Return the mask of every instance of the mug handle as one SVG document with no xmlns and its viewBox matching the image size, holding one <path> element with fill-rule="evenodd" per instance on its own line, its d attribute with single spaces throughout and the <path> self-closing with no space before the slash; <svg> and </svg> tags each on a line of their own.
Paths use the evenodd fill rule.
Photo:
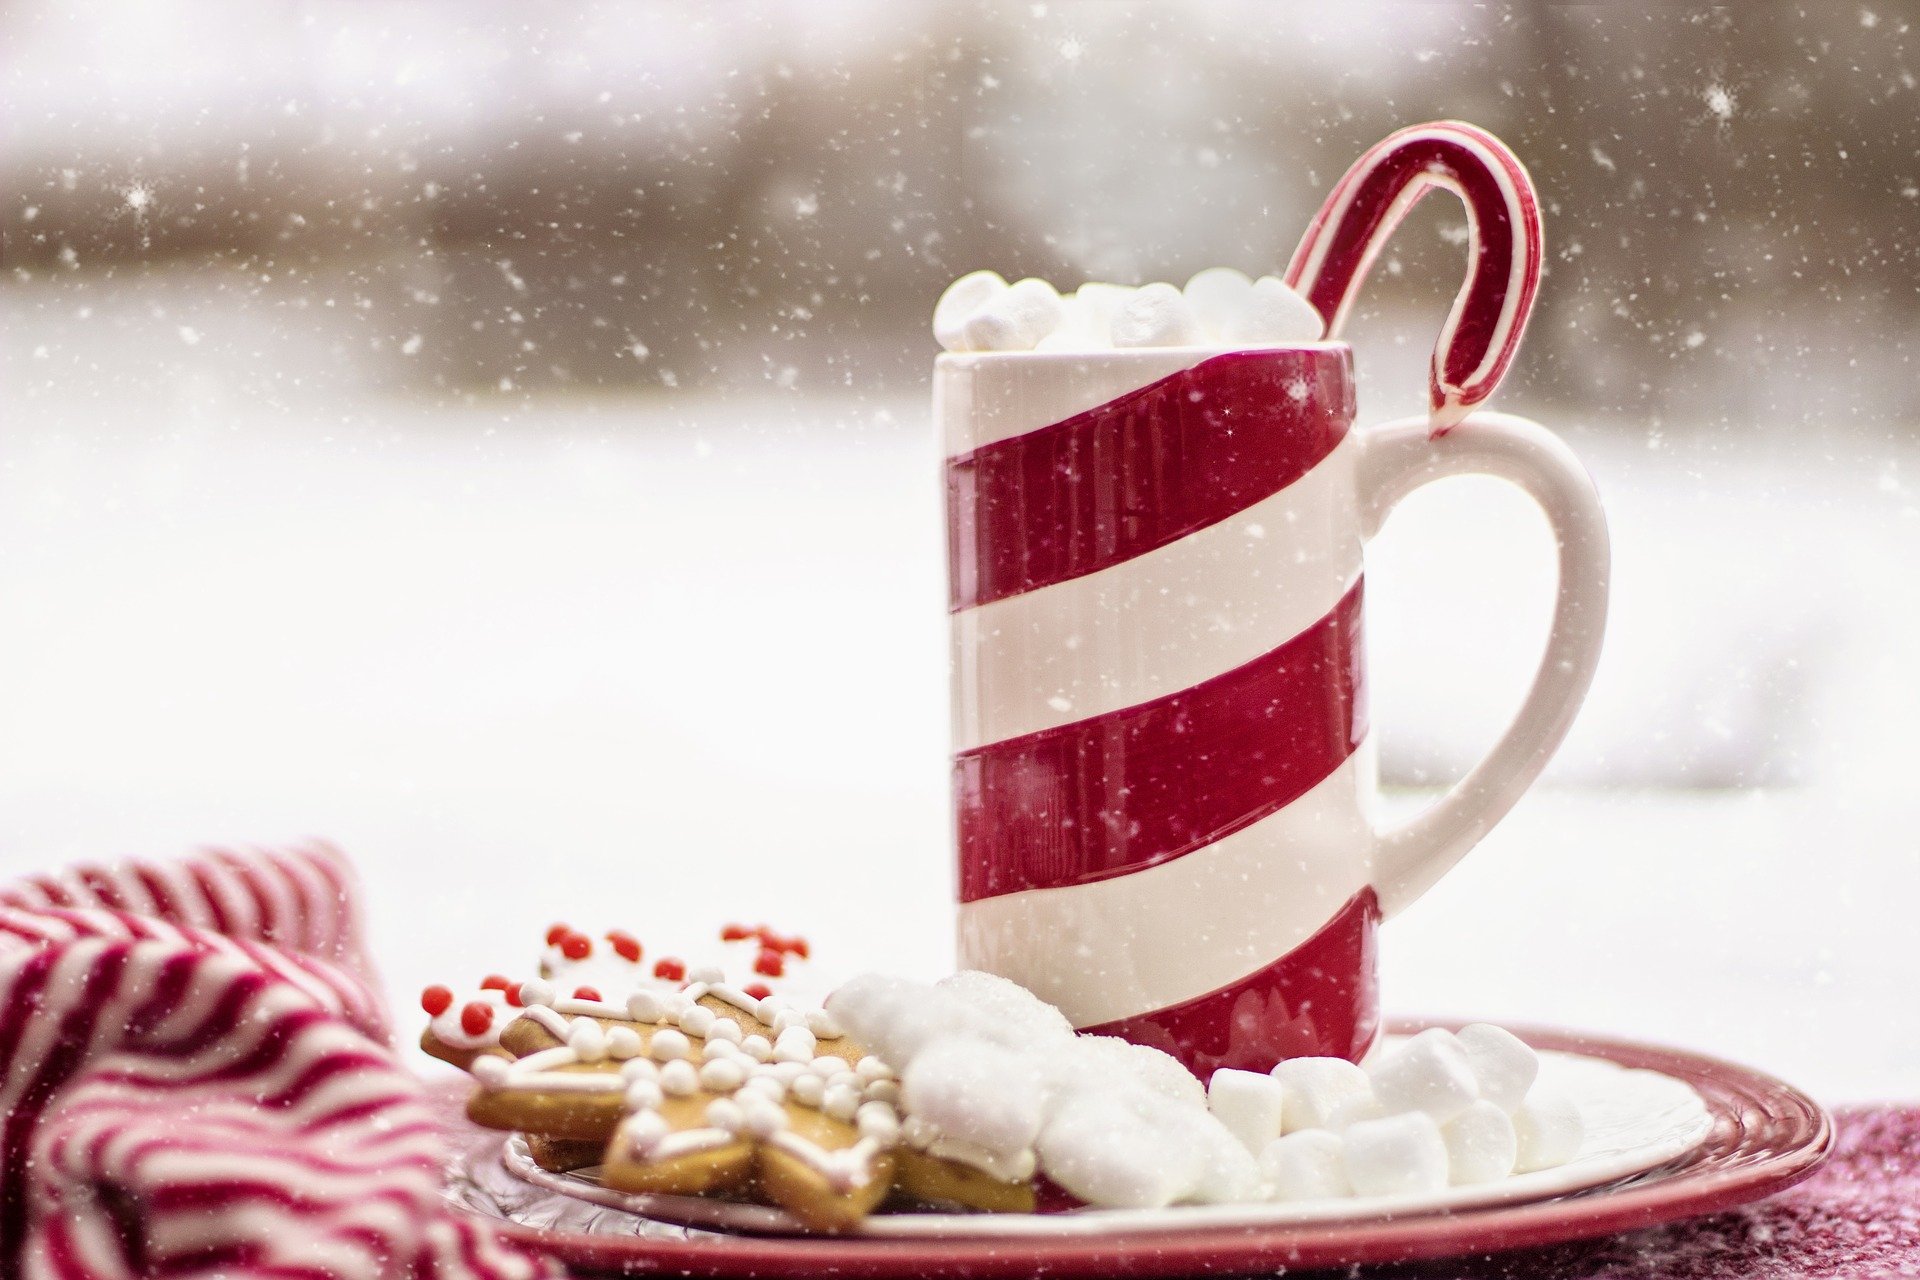
<svg viewBox="0 0 1920 1280">
<path fill-rule="evenodd" d="M 1557 604 L 1543 659 L 1519 711 L 1491 751 L 1441 798 L 1405 824 L 1375 835 L 1372 880 L 1384 916 L 1392 916 L 1423 894 L 1512 808 L 1563 740 L 1592 681 L 1601 650 L 1609 588 L 1610 553 L 1604 516 L 1591 478 L 1568 447 L 1544 427 L 1515 415 L 1477 410 L 1436 436 L 1427 417 L 1394 421 L 1360 433 L 1355 489 L 1365 538 L 1372 539 L 1398 501 L 1429 482 L 1456 474 L 1485 474 L 1508 480 L 1524 491 L 1545 513 L 1558 544 Z"/>
</svg>

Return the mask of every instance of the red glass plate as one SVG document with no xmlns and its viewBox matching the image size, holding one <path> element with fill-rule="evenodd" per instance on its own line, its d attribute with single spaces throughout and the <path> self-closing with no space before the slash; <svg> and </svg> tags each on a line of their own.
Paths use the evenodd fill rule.
<svg viewBox="0 0 1920 1280">
<path fill-rule="evenodd" d="M 1808 1096 L 1765 1073 L 1690 1052 L 1560 1030 L 1513 1028 L 1537 1048 L 1598 1056 L 1627 1067 L 1654 1070 L 1684 1081 L 1698 1092 L 1714 1118 L 1712 1133 L 1696 1149 L 1658 1169 L 1585 1194 L 1471 1210 L 1274 1224 L 1030 1239 L 942 1239 L 802 1238 L 668 1232 L 659 1237 L 562 1232 L 502 1220 L 502 1231 L 583 1271 L 724 1277 L 833 1275 L 853 1277 L 1150 1276 L 1341 1266 L 1458 1256 L 1586 1239 L 1712 1213 L 1759 1199 L 1805 1178 L 1826 1158 L 1833 1141 L 1832 1121 Z M 498 1144 L 498 1135 L 467 1129 L 475 1144 Z M 1401 1022 L 1392 1029 L 1410 1033 L 1430 1024 Z"/>
</svg>

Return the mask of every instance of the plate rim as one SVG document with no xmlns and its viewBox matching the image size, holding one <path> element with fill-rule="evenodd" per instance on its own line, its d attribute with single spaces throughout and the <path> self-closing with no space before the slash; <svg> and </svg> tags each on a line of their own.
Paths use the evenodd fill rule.
<svg viewBox="0 0 1920 1280">
<path fill-rule="evenodd" d="M 1582 1054 L 1673 1076 L 1698 1092 L 1714 1121 L 1706 1137 L 1690 1151 L 1617 1187 L 1518 1203 L 1345 1218 L 1043 1236 L 928 1237 L 723 1235 L 684 1239 L 561 1232 L 528 1226 L 470 1209 L 508 1237 L 579 1268 L 603 1273 L 666 1269 L 693 1276 L 833 1273 L 852 1277 L 1023 1275 L 1040 1266 L 1056 1274 L 1167 1275 L 1205 1269 L 1324 1266 L 1396 1262 L 1542 1246 L 1643 1228 L 1734 1207 L 1791 1186 L 1814 1173 L 1831 1152 L 1835 1135 L 1830 1115 L 1816 1100 L 1771 1074 L 1692 1050 L 1578 1030 L 1530 1024 L 1503 1024 L 1539 1049 Z M 1760 1157 L 1717 1167 L 1700 1167 L 1708 1157 L 1736 1154 L 1746 1148 L 1748 1111 L 1763 1121 L 1785 1116 L 1760 1135 Z M 1455 1029 L 1477 1019 L 1397 1018 L 1387 1028 L 1406 1035 L 1435 1025 Z M 1783 1126 L 1796 1140 L 1784 1146 L 1769 1134 Z"/>
</svg>

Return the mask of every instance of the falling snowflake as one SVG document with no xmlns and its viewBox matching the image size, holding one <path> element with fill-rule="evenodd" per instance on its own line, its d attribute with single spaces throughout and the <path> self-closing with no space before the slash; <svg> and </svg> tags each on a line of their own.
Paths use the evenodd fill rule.
<svg viewBox="0 0 1920 1280">
<path fill-rule="evenodd" d="M 143 222 L 152 210 L 155 202 L 156 190 L 152 184 L 141 180 L 134 180 L 118 189 L 124 205 L 125 212 L 134 218 L 136 222 Z"/>
<path fill-rule="evenodd" d="M 1716 82 L 1708 85 L 1702 92 L 1701 96 L 1709 114 L 1723 124 L 1731 120 L 1738 106 L 1736 95 L 1730 87 Z"/>
<path fill-rule="evenodd" d="M 1071 66 L 1078 65 L 1087 53 L 1087 46 L 1079 37 L 1070 35 L 1061 40 L 1057 46 L 1058 53 L 1062 60 Z"/>
</svg>

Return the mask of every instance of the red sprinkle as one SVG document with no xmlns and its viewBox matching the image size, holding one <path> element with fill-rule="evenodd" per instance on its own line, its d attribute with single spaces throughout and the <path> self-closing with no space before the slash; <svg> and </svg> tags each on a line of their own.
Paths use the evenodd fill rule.
<svg viewBox="0 0 1920 1280">
<path fill-rule="evenodd" d="M 748 985 L 743 988 L 745 994 L 757 1000 L 767 999 L 772 993 L 770 986 L 762 982 L 756 982 Z"/>
<path fill-rule="evenodd" d="M 665 957 L 656 962 L 653 971 L 655 977 L 670 981 L 679 981 L 685 978 L 686 967 L 684 962 L 677 958 L 671 957 Z"/>
<path fill-rule="evenodd" d="M 423 990 L 420 1002 L 424 1011 L 432 1017 L 437 1017 L 451 1007 L 454 999 L 453 991 L 443 985 L 430 985 Z"/>
<path fill-rule="evenodd" d="M 753 963 L 753 970 L 757 973 L 770 977 L 781 977 L 784 972 L 784 957 L 781 952 L 770 948 L 761 950 Z"/>
<path fill-rule="evenodd" d="M 609 932 L 606 936 L 617 955 L 630 962 L 638 962 L 641 958 L 643 949 L 640 942 L 630 934 L 617 930 Z"/>
<path fill-rule="evenodd" d="M 560 949 L 566 958 L 577 961 L 586 959 L 592 953 L 592 941 L 587 935 L 575 932 L 569 932 L 559 942 Z"/>
<path fill-rule="evenodd" d="M 725 942 L 739 941 L 758 936 L 756 930 L 745 925 L 737 923 L 731 923 L 723 926 L 720 937 Z"/>
<path fill-rule="evenodd" d="M 603 998 L 598 990 L 590 986 L 582 986 L 575 988 L 573 998 L 580 1000 L 599 1001 Z"/>
<path fill-rule="evenodd" d="M 504 992 L 508 991 L 511 985 L 506 977 L 495 974 L 484 977 L 480 984 L 481 990 L 498 990 Z"/>
<path fill-rule="evenodd" d="M 546 934 L 546 944 L 550 946 L 556 945 L 563 939 L 572 932 L 571 927 L 563 923 L 556 923 L 550 927 Z"/>
<path fill-rule="evenodd" d="M 804 937 L 797 935 L 786 940 L 785 949 L 803 959 L 810 959 L 810 945 Z"/>
<path fill-rule="evenodd" d="M 463 1007 L 461 1015 L 461 1027 L 468 1035 L 477 1036 L 484 1034 L 491 1026 L 493 1018 L 493 1010 L 489 1005 L 479 1002 L 470 1002 Z"/>
<path fill-rule="evenodd" d="M 513 984 L 504 989 L 505 1002 L 510 1006 L 516 1008 L 525 1006 L 520 994 L 521 984 Z"/>
</svg>

